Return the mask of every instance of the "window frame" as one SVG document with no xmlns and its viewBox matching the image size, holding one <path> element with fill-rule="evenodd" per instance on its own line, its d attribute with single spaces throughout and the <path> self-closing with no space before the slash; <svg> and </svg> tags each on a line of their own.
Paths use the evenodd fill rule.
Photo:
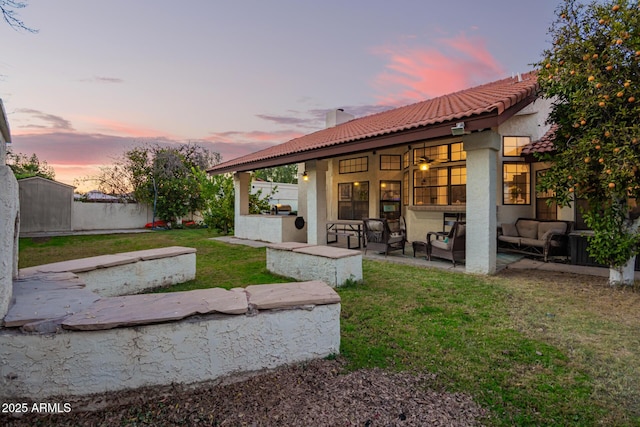
<svg viewBox="0 0 640 427">
<path fill-rule="evenodd" d="M 368 164 L 369 156 L 363 156 L 361 157 L 357 157 L 339 160 L 338 167 L 339 174 L 345 174 L 363 172 L 369 172 Z M 361 165 L 365 165 L 361 168 L 359 166 Z M 346 162 L 354 162 L 351 164 Z M 348 166 L 349 170 L 345 170 Z"/>
<path fill-rule="evenodd" d="M 531 187 L 532 184 L 531 179 L 532 172 L 531 171 L 531 164 L 523 161 L 504 161 L 502 171 L 502 204 L 506 206 L 512 206 L 531 205 L 532 194 Z M 513 173 L 513 172 L 507 172 L 505 168 L 508 166 L 527 166 L 527 175 L 526 190 L 524 194 L 526 195 L 525 202 L 521 203 L 514 202 L 508 201 L 513 198 L 509 196 L 505 190 L 506 184 L 505 178 L 507 173 Z M 512 185 L 518 186 L 518 182 Z M 511 187 L 507 191 L 512 192 Z M 514 173 L 515 177 L 516 173 Z"/>
</svg>

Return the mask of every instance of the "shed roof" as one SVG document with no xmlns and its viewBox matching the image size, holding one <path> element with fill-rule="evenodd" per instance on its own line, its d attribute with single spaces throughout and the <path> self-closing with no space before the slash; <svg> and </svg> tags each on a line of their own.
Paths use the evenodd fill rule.
<svg viewBox="0 0 640 427">
<path fill-rule="evenodd" d="M 284 143 L 219 164 L 208 170 L 213 174 L 237 171 L 246 171 L 359 152 L 451 135 L 451 125 L 465 120 L 465 131 L 476 131 L 497 126 L 536 99 L 538 92 L 537 76 L 534 71 L 517 77 L 503 79 L 413 104 L 356 119 L 294 139 Z"/>
</svg>

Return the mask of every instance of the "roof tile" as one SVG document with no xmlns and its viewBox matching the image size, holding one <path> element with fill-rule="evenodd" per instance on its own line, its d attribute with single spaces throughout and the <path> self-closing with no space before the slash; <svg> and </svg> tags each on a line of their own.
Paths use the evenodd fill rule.
<svg viewBox="0 0 640 427">
<path fill-rule="evenodd" d="M 248 164 L 255 162 L 284 156 L 359 140 L 441 123 L 468 118 L 485 113 L 495 112 L 499 115 L 509 108 L 531 95 L 535 95 L 538 89 L 536 73 L 522 74 L 522 78 L 507 78 L 413 104 L 351 120 L 342 124 L 293 139 L 287 142 L 216 165 L 210 171 Z"/>
</svg>

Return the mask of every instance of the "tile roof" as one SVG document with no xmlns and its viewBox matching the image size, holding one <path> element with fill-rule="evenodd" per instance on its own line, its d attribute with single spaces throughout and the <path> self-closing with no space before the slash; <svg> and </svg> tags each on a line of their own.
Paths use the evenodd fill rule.
<svg viewBox="0 0 640 427">
<path fill-rule="evenodd" d="M 308 152 L 361 140 L 393 134 L 409 130 L 440 125 L 444 123 L 464 120 L 485 115 L 499 116 L 529 97 L 532 101 L 537 95 L 538 88 L 536 72 L 524 73 L 520 78 L 507 78 L 413 104 L 352 120 L 342 124 L 315 132 L 266 149 L 219 164 L 208 170 L 214 173 L 243 170 L 259 169 L 266 160 L 282 158 L 281 165 L 286 164 L 287 157 L 291 157 L 295 154 Z"/>
<path fill-rule="evenodd" d="M 532 155 L 536 153 L 541 153 L 550 152 L 554 151 L 554 146 L 553 142 L 555 138 L 555 133 L 558 127 L 557 125 L 552 125 L 542 138 L 536 141 L 531 142 L 522 149 L 522 155 L 527 156 Z"/>
</svg>

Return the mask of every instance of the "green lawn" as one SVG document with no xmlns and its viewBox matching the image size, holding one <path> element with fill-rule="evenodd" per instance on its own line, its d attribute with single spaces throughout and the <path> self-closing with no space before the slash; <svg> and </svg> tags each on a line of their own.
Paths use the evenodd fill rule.
<svg viewBox="0 0 640 427">
<path fill-rule="evenodd" d="M 608 289 L 604 280 L 585 276 L 537 272 L 510 272 L 492 277 L 465 275 L 424 268 L 364 260 L 364 282 L 338 289 L 342 300 L 342 354 L 351 369 L 378 367 L 395 370 L 426 371 L 437 374 L 433 388 L 469 393 L 481 405 L 491 411 L 489 425 L 640 425 L 640 293 Z M 198 249 L 196 280 L 171 288 L 181 290 L 219 286 L 227 288 L 288 280 L 271 274 L 265 269 L 265 249 L 223 244 L 209 239 L 214 236 L 206 230 L 176 230 L 142 234 L 64 237 L 38 240 L 20 239 L 20 266 L 24 267 L 74 258 L 180 244 Z"/>
</svg>

